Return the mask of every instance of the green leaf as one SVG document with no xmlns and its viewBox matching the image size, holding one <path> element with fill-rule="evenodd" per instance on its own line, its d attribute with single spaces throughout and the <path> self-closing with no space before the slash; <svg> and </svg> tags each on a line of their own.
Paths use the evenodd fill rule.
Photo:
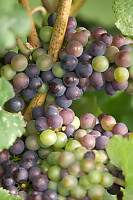
<svg viewBox="0 0 133 200">
<path fill-rule="evenodd" d="M 7 111 L 1 110 L 0 112 L 0 151 L 2 151 L 4 149 L 8 149 L 15 141 L 17 137 L 21 137 L 23 134 L 25 130 L 24 128 L 25 124 L 22 116 L 15 113 L 15 114 L 5 112 Z"/>
<path fill-rule="evenodd" d="M 3 77 L 1 77 L 0 80 L 0 92 L 1 90 L 0 95 L 0 107 L 2 107 L 3 106 L 5 102 L 14 97 L 14 95 L 15 95 L 12 87 L 10 83 Z"/>
<path fill-rule="evenodd" d="M 115 24 L 118 29 L 120 29 L 121 32 L 125 35 L 129 36 L 133 36 L 133 1 L 131 0 L 115 0 L 114 3 L 113 9 L 115 13 L 115 16 L 117 20 Z"/>
<path fill-rule="evenodd" d="M 0 200 L 23 200 L 18 196 L 14 196 L 16 195 L 9 194 L 9 191 L 4 189 L 0 188 Z"/>
<path fill-rule="evenodd" d="M 31 21 L 28 13 L 26 9 L 15 0 L 11 0 L 3 1 L 5 0 L 0 0 L 0 28 L 1 26 L 0 33 L 0 48 L 13 48 L 16 43 L 16 38 L 19 37 L 27 36 L 30 32 L 31 26 Z"/>
<path fill-rule="evenodd" d="M 109 145 L 106 149 L 109 156 L 111 160 L 111 162 L 122 169 L 125 176 L 125 183 L 126 181 L 125 189 L 123 193 L 124 193 L 123 200 L 132 200 L 133 196 L 133 158 L 133 140 L 128 140 L 127 138 L 123 138 L 116 136 L 111 139 L 110 140 Z"/>
</svg>

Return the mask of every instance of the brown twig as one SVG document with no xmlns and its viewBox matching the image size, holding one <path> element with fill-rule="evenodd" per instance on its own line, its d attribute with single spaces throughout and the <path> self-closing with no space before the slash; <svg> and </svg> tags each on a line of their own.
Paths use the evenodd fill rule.
<svg viewBox="0 0 133 200">
<path fill-rule="evenodd" d="M 58 9 L 56 14 L 56 18 L 54 26 L 53 32 L 50 43 L 49 47 L 48 54 L 51 55 L 55 63 L 58 59 L 58 54 L 60 49 L 61 49 L 64 38 L 65 33 L 68 20 L 68 19 L 70 12 L 70 11 L 72 0 L 59 0 Z"/>
<path fill-rule="evenodd" d="M 121 186 L 125 187 L 125 181 L 119 178 L 115 177 L 114 178 L 114 183 L 115 183 Z"/>
<path fill-rule="evenodd" d="M 81 8 L 84 4 L 86 1 L 87 0 L 75 0 L 72 5 L 71 9 L 70 16 L 75 17 L 76 17 L 76 16 Z"/>
<path fill-rule="evenodd" d="M 31 12 L 30 7 L 28 0 L 18 0 L 19 2 L 20 3 L 26 8 L 30 16 L 31 21 L 32 23 L 32 27 L 30 35 L 28 37 L 28 42 L 34 47 L 32 48 L 36 48 L 40 46 L 40 42 L 37 34 L 35 26 Z"/>
<path fill-rule="evenodd" d="M 53 30 L 53 32 L 52 37 L 50 42 L 48 54 L 51 55 L 55 63 L 58 59 L 58 53 L 62 46 L 63 41 L 66 29 L 67 24 L 70 11 L 70 7 L 71 7 L 72 0 L 59 0 L 58 10 L 57 11 L 55 23 Z M 31 115 L 33 108 L 37 106 L 41 106 L 43 105 L 47 94 L 42 94 L 38 93 L 31 101 L 24 115 L 24 119 L 27 121 L 29 121 L 32 119 L 32 115 Z"/>
</svg>

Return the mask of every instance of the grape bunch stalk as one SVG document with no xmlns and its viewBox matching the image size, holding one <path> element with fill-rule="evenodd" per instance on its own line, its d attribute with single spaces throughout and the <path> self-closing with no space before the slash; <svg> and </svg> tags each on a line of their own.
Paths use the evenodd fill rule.
<svg viewBox="0 0 133 200">
<path fill-rule="evenodd" d="M 0 71 L 1 76 L 8 80 L 14 89 L 15 96 L 5 103 L 4 107 L 6 111 L 14 113 L 21 112 L 26 121 L 26 127 L 22 138 L 17 138 L 11 147 L 0 152 L 0 187 L 9 191 L 9 194 L 17 195 L 24 200 L 103 200 L 108 195 L 115 195 L 119 198 L 121 194 L 121 187 L 125 188 L 125 177 L 122 170 L 111 163 L 106 150 L 112 137 L 125 138 L 132 139 L 132 133 L 125 124 L 121 122 L 117 123 L 115 118 L 109 114 L 103 113 L 96 117 L 91 113 L 84 113 L 80 118 L 76 116 L 73 110 L 69 108 L 73 101 L 82 98 L 84 92 L 103 91 L 108 95 L 114 95 L 119 91 L 125 91 L 130 94 L 133 94 L 132 85 L 132 77 L 130 73 L 131 62 L 130 53 L 132 49 L 133 40 L 127 37 L 120 35 L 113 36 L 107 32 L 104 28 L 99 27 L 91 31 L 83 27 L 78 27 L 76 18 L 69 16 L 71 1 L 59 1 L 59 7 L 56 13 L 49 14 L 47 25 L 42 27 L 38 31 L 38 37 L 33 23 L 32 31 L 28 41 L 34 46 L 30 50 L 25 47 L 20 38 L 17 39 L 17 44 L 19 49 L 17 53 L 11 49 L 7 51 L 0 56 Z M 29 4 L 24 5 L 29 9 Z M 34 41 L 34 30 L 36 40 Z M 24 0 L 19 0 L 22 4 Z"/>
</svg>

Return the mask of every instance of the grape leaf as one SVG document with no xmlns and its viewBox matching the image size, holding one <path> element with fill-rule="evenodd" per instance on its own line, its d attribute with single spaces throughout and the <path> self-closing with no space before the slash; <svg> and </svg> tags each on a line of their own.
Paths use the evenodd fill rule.
<svg viewBox="0 0 133 200">
<path fill-rule="evenodd" d="M 0 92 L 1 90 L 0 95 L 0 107 L 2 107 L 6 101 L 7 101 L 11 98 L 13 98 L 15 94 L 14 93 L 13 89 L 10 83 L 3 77 L 1 77 L 0 80 Z"/>
<path fill-rule="evenodd" d="M 31 21 L 27 11 L 26 10 L 26 9 L 15 0 L 0 0 L 0 28 L 1 26 L 0 33 L 0 48 L 12 48 L 16 43 L 16 37 L 21 37 L 26 36 L 29 34 L 31 27 Z"/>
<path fill-rule="evenodd" d="M 122 32 L 122 34 L 129 36 L 133 36 L 133 0 L 115 0 L 114 3 L 113 9 L 115 14 L 115 16 L 117 20 L 115 24 L 118 29 Z"/>
<path fill-rule="evenodd" d="M 4 189 L 0 188 L 0 200 L 23 200 L 18 196 L 14 196 L 16 195 L 9 194 L 9 191 Z"/>
<path fill-rule="evenodd" d="M 122 169 L 125 177 L 125 190 L 122 192 L 124 193 L 123 200 L 132 200 L 133 198 L 133 158 L 133 140 L 128 140 L 127 138 L 123 138 L 116 136 L 115 136 L 111 139 L 110 140 L 109 145 L 106 149 L 109 156 L 111 160 L 111 162 Z"/>
<path fill-rule="evenodd" d="M 10 113 L 6 113 L 6 111 L 2 110 L 0 112 L 0 151 L 2 151 L 4 149 L 8 149 L 15 141 L 17 137 L 21 137 L 24 132 L 24 125 L 25 127 L 24 121 L 22 116 L 15 113 L 15 114 Z"/>
</svg>

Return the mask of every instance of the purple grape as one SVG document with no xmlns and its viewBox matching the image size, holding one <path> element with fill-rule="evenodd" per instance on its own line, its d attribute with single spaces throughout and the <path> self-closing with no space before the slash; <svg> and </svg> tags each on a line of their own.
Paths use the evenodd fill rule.
<svg viewBox="0 0 133 200">
<path fill-rule="evenodd" d="M 121 90 L 119 91 L 125 90 L 126 90 L 126 89 L 128 86 L 128 81 L 122 82 L 123 83 L 117 82 L 115 79 L 112 83 L 113 88 L 116 90 Z"/>
<path fill-rule="evenodd" d="M 5 172 L 3 168 L 2 164 L 0 164 L 0 179 L 4 176 Z"/>
<path fill-rule="evenodd" d="M 29 84 L 29 88 L 33 90 L 38 91 L 42 86 L 42 79 L 40 77 L 36 77 L 31 79 L 30 78 Z"/>
<path fill-rule="evenodd" d="M 54 190 L 49 189 L 47 190 L 43 193 L 43 200 L 57 200 L 58 199 L 57 194 Z"/>
<path fill-rule="evenodd" d="M 49 15 L 48 20 L 48 25 L 52 27 L 54 26 L 55 19 L 56 17 L 56 13 L 53 13 Z"/>
<path fill-rule="evenodd" d="M 76 67 L 78 63 L 78 62 L 77 58 L 73 55 L 65 55 L 61 60 L 60 64 L 61 62 L 61 66 L 64 70 L 73 71 Z"/>
<path fill-rule="evenodd" d="M 39 106 L 35 107 L 32 111 L 32 118 L 35 119 L 39 118 L 40 117 L 44 117 L 44 107 L 42 106 Z"/>
<path fill-rule="evenodd" d="M 45 131 L 43 130 L 49 129 L 48 122 L 47 123 L 47 118 L 43 117 L 40 117 L 36 119 L 35 122 L 35 128 L 40 132 Z"/>
<path fill-rule="evenodd" d="M 37 192 L 42 192 L 46 190 L 48 187 L 48 182 L 49 182 L 47 177 L 43 175 L 39 175 L 35 177 L 34 177 L 32 181 L 32 183 L 34 190 L 39 191 Z"/>
<path fill-rule="evenodd" d="M 104 33 L 100 36 L 100 40 L 104 42 L 106 45 L 106 47 L 111 46 L 112 42 L 112 38 L 113 39 L 111 35 L 107 33 Z"/>
<path fill-rule="evenodd" d="M 71 41 L 67 44 L 66 48 L 66 52 L 70 55 L 72 55 L 76 57 L 82 56 L 81 55 L 83 52 L 83 48 L 82 44 L 78 41 Z"/>
<path fill-rule="evenodd" d="M 49 90 L 52 96 L 62 96 L 66 90 L 66 88 L 63 83 L 61 79 L 57 78 L 56 78 L 52 80 L 49 85 Z"/>
<path fill-rule="evenodd" d="M 47 108 L 47 109 L 45 113 L 45 115 L 46 119 L 49 115 L 58 115 L 59 113 L 58 109 L 55 107 L 51 107 Z"/>
<path fill-rule="evenodd" d="M 21 72 L 19 73 L 18 73 L 14 76 L 13 81 L 13 85 L 14 85 L 16 89 L 21 90 L 27 88 L 29 84 L 29 78 L 25 73 Z"/>
<path fill-rule="evenodd" d="M 69 72 L 65 74 L 63 78 L 63 83 L 64 83 L 66 87 L 76 87 L 74 86 L 78 85 L 79 81 L 79 79 L 75 73 L 73 72 Z"/>
<path fill-rule="evenodd" d="M 28 172 L 29 177 L 28 177 L 30 181 L 32 181 L 34 177 L 35 177 L 41 174 L 41 169 L 37 166 L 30 168 Z"/>
<path fill-rule="evenodd" d="M 101 36 L 103 33 L 107 33 L 108 32 L 104 29 L 100 27 L 97 28 L 92 31 L 92 36 L 95 40 L 99 40 Z"/>
<path fill-rule="evenodd" d="M 65 129 L 64 132 L 67 136 L 67 138 L 73 138 L 74 136 L 74 132 L 75 134 L 76 129 L 73 125 L 69 124 L 65 126 L 64 129 Z"/>
<path fill-rule="evenodd" d="M 113 87 L 111 82 L 106 82 L 105 88 L 105 92 L 109 95 L 115 95 L 117 92 L 118 91 L 113 88 L 115 87 Z"/>
<path fill-rule="evenodd" d="M 85 49 L 79 58 L 80 63 L 81 62 L 84 61 L 91 63 L 91 62 L 93 58 L 93 56 L 91 55 L 89 51 L 86 50 Z"/>
<path fill-rule="evenodd" d="M 52 115 L 48 116 L 48 123 L 49 127 L 52 127 L 53 129 L 57 129 L 61 127 L 63 123 L 63 120 L 61 116 L 59 115 Z"/>
<path fill-rule="evenodd" d="M 19 166 L 16 162 L 15 164 L 12 160 L 12 162 L 6 165 L 5 166 L 5 171 L 8 175 L 9 174 L 13 175 L 15 171 L 19 168 Z"/>
<path fill-rule="evenodd" d="M 7 53 L 6 54 L 4 58 L 5 64 L 10 64 L 11 63 L 11 59 L 16 55 L 17 55 L 17 53 L 12 51 L 10 51 Z"/>
<path fill-rule="evenodd" d="M 15 96 L 15 97 L 9 100 L 9 107 L 11 111 L 18 112 L 22 110 L 23 110 L 24 106 L 24 102 L 22 98 Z"/>
<path fill-rule="evenodd" d="M 93 129 L 93 130 L 100 131 L 98 132 L 103 133 L 104 131 L 102 127 L 101 128 L 101 124 L 96 124 Z"/>
<path fill-rule="evenodd" d="M 10 151 L 11 153 L 16 155 L 21 154 L 24 150 L 24 142 L 19 138 L 17 138 L 13 145 L 10 147 Z"/>
<path fill-rule="evenodd" d="M 73 34 L 76 33 L 76 30 L 72 29 L 70 29 L 66 31 L 65 36 L 65 40 L 66 42 L 70 42 L 72 39 Z"/>
<path fill-rule="evenodd" d="M 121 50 L 119 51 L 125 50 L 129 52 L 133 51 L 132 50 L 132 46 L 128 44 L 123 44 L 125 45 L 121 46 L 119 50 Z"/>
<path fill-rule="evenodd" d="M 117 123 L 113 126 L 112 133 L 115 134 L 121 135 L 124 136 L 127 132 L 128 134 L 128 129 L 126 125 L 123 123 Z"/>
<path fill-rule="evenodd" d="M 44 83 L 49 83 L 55 78 L 54 75 L 53 75 L 51 70 L 47 71 L 45 71 L 41 73 L 41 78 Z"/>
<path fill-rule="evenodd" d="M 36 96 L 37 92 L 33 90 L 28 87 L 26 89 L 22 90 L 22 95 L 26 98 L 30 99 Z"/>
<path fill-rule="evenodd" d="M 38 156 L 36 152 L 34 151 L 32 151 L 28 150 L 27 152 L 26 150 L 22 156 L 23 159 L 27 158 L 31 158 L 36 160 L 37 163 L 38 157 Z"/>
<path fill-rule="evenodd" d="M 96 148 L 99 150 L 104 150 L 107 145 L 108 147 L 109 142 L 109 138 L 105 136 L 100 136 L 96 138 Z"/>
<path fill-rule="evenodd" d="M 80 118 L 80 125 L 82 129 L 92 129 L 96 124 L 96 119 L 94 115 L 90 113 L 87 113 L 83 114 Z"/>
<path fill-rule="evenodd" d="M 76 73 L 78 77 L 85 78 L 89 77 L 92 73 L 93 71 L 92 65 L 89 63 L 85 61 L 81 61 L 83 62 L 79 62 L 76 68 Z"/>
<path fill-rule="evenodd" d="M 5 174 L 2 178 L 2 185 L 4 188 L 15 185 L 15 181 L 13 177 L 11 176 L 13 175 Z"/>
<path fill-rule="evenodd" d="M 43 200 L 43 192 L 33 191 L 30 195 L 30 199 L 28 200 Z"/>
<path fill-rule="evenodd" d="M 28 173 L 26 169 L 21 167 L 17 169 L 14 174 L 14 178 L 16 182 L 21 183 L 25 182 L 28 178 Z"/>
<path fill-rule="evenodd" d="M 72 17 L 69 17 L 68 20 L 67 26 L 67 30 L 70 29 L 75 29 L 77 25 L 77 23 L 76 18 Z"/>
<path fill-rule="evenodd" d="M 61 175 L 60 173 L 61 179 L 63 179 L 63 177 L 67 176 L 69 174 L 68 169 L 65 168 L 61 170 Z"/>
<path fill-rule="evenodd" d="M 105 131 L 104 130 L 103 135 L 109 138 L 111 138 L 113 135 L 114 134 L 110 131 Z"/>
<path fill-rule="evenodd" d="M 33 64 L 29 64 L 25 70 L 26 75 L 30 78 L 34 78 L 39 76 L 40 72 L 40 68 L 35 64 L 31 63 Z"/>
<path fill-rule="evenodd" d="M 72 103 L 72 100 L 69 99 L 65 96 L 67 95 L 63 95 L 59 97 L 57 97 L 55 98 L 56 104 L 60 107 L 64 108 L 68 108 Z"/>
<path fill-rule="evenodd" d="M 9 152 L 7 152 L 9 151 L 5 149 L 1 151 L 0 154 L 0 164 L 2 164 L 7 161 L 9 160 L 10 156 Z"/>
<path fill-rule="evenodd" d="M 66 125 L 72 123 L 75 117 L 75 114 L 73 110 L 69 108 L 64 109 L 66 108 L 63 109 L 59 112 L 61 113 L 59 113 L 63 120 L 63 124 Z"/>
<path fill-rule="evenodd" d="M 28 171 L 30 168 L 35 167 L 36 163 L 35 159 L 29 158 L 26 158 L 22 159 L 22 160 L 20 164 L 20 166 L 24 168 Z"/>
<path fill-rule="evenodd" d="M 6 188 L 9 192 L 9 194 L 16 195 L 18 195 L 18 191 L 16 187 L 14 186 L 10 186 Z"/>
<path fill-rule="evenodd" d="M 82 89 L 78 88 L 80 87 L 74 86 L 76 87 L 67 88 L 66 92 L 66 96 L 68 99 L 75 100 L 79 99 L 83 96 L 83 92 Z"/>
<path fill-rule="evenodd" d="M 97 56 L 104 55 L 106 51 L 106 44 L 102 41 L 95 41 L 90 45 L 90 49 L 88 50 L 90 50 L 90 54 L 93 56 Z"/>
<path fill-rule="evenodd" d="M 93 72 L 90 77 L 90 81 L 92 85 L 96 87 L 100 87 L 104 85 L 105 81 L 105 79 L 103 75 L 103 73 L 94 71 Z"/>
<path fill-rule="evenodd" d="M 90 150 L 91 151 L 87 151 L 84 155 L 84 158 L 88 158 L 94 160 L 95 160 L 95 153 L 94 152 Z"/>
<path fill-rule="evenodd" d="M 101 136 L 101 132 L 94 130 L 89 133 L 89 134 L 94 136 L 96 138 L 100 136 Z"/>
</svg>

